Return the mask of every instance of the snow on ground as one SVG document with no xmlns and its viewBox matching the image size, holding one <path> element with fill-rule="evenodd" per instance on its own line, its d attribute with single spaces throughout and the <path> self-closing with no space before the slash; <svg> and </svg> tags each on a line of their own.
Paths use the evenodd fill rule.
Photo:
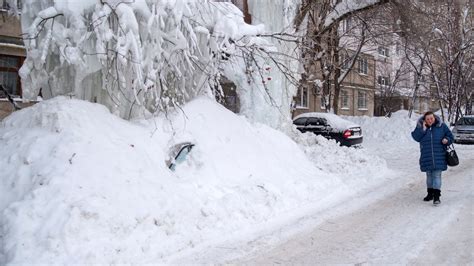
<svg viewBox="0 0 474 266">
<path fill-rule="evenodd" d="M 411 134 L 420 115 L 414 113 L 410 119 L 408 116 L 408 111 L 404 110 L 400 110 L 392 114 L 391 118 L 385 117 L 366 117 L 368 116 L 354 117 L 348 116 L 344 118 L 360 125 L 363 129 L 364 141 L 362 145 L 365 150 L 369 153 L 383 158 L 387 163 L 389 168 L 394 171 L 418 171 L 419 144 L 412 139 Z M 412 162 L 406 163 L 407 156 L 410 156 Z M 411 178 L 416 178 L 415 175 L 410 175 Z"/>
<path fill-rule="evenodd" d="M 422 202 L 426 192 L 422 174 L 416 182 L 405 183 L 394 180 L 365 195 L 358 195 L 355 200 L 350 201 L 324 214 L 312 218 L 309 214 L 308 220 L 313 219 L 312 225 L 286 239 L 282 238 L 275 247 L 270 246 L 262 250 L 260 242 L 258 252 L 247 254 L 231 264 L 259 265 L 266 264 L 326 265 L 341 264 L 364 264 L 385 265 L 389 264 L 412 265 L 471 265 L 473 261 L 472 249 L 473 245 L 472 224 L 473 219 L 472 166 L 474 158 L 474 146 L 462 145 L 457 150 L 467 163 L 468 159 L 472 164 L 462 164 L 444 173 L 444 183 L 440 206 L 434 207 L 432 202 Z M 409 163 L 412 157 L 408 155 L 404 163 Z M 393 192 L 386 188 L 390 186 L 395 187 Z M 407 176 L 399 176 L 402 181 Z"/>
<path fill-rule="evenodd" d="M 418 144 L 408 137 L 420 115 L 414 115 L 410 120 L 405 111 L 399 111 L 390 118 L 372 117 L 345 117 L 351 121 L 361 124 L 364 129 L 364 149 L 386 159 L 388 167 L 397 172 L 397 176 L 358 194 L 350 200 L 322 213 L 311 213 L 282 229 L 259 238 L 243 248 L 246 252 L 241 252 L 240 256 L 228 257 L 222 260 L 227 263 L 251 265 L 272 264 L 389 264 L 470 265 L 473 261 L 473 209 L 474 145 L 455 145 L 460 159 L 460 164 L 443 172 L 441 205 L 434 207 L 432 202 L 423 202 L 422 198 L 426 195 L 425 174 L 420 172 L 418 164 L 419 150 Z"/>
<path fill-rule="evenodd" d="M 391 118 L 385 117 L 350 116 L 345 116 L 344 118 L 349 120 L 362 126 L 363 130 L 364 140 L 365 143 L 373 144 L 382 142 L 386 144 L 389 143 L 406 144 L 412 146 L 413 140 L 411 134 L 416 124 L 416 122 L 419 117 L 417 114 L 413 114 L 411 119 L 408 116 L 408 111 L 404 110 L 400 110 L 392 114 Z M 387 146 L 385 145 L 373 145 L 376 146 Z"/>
<path fill-rule="evenodd" d="M 59 264 L 84 263 L 148 263 L 171 262 L 223 240 L 252 238 L 264 229 L 275 228 L 288 220 L 302 216 L 309 211 L 322 210 L 388 178 L 391 172 L 386 168 L 384 161 L 366 151 L 339 147 L 333 142 L 307 134 L 297 136 L 299 145 L 282 133 L 261 124 L 251 124 L 244 117 L 235 115 L 210 99 L 200 98 L 186 105 L 180 112 L 150 120 L 132 123 L 113 116 L 101 105 L 58 97 L 14 113 L 0 123 L 0 226 L 0 264 L 29 263 Z M 176 172 L 170 171 L 165 164 L 169 147 L 181 141 L 192 141 L 195 145 L 187 161 L 177 166 Z"/>
<path fill-rule="evenodd" d="M 474 145 L 455 145 L 461 159 L 461 164 L 443 173 L 442 205 L 435 208 L 431 202 L 425 202 L 421 200 L 426 194 L 424 173 L 420 172 L 418 164 L 419 150 L 418 144 L 409 137 L 418 116 L 414 115 L 410 120 L 407 116 L 407 112 L 401 110 L 390 118 L 370 117 L 345 117 L 363 126 L 364 134 L 363 149 L 347 149 L 376 158 L 380 155 L 394 174 L 388 176 L 386 171 L 373 174 L 372 178 L 383 176 L 383 182 L 359 191 L 354 195 L 324 209 L 308 210 L 299 216 L 281 222 L 277 228 L 271 228 L 249 239 L 222 241 L 216 245 L 210 246 L 174 262 L 238 264 L 251 265 L 274 264 L 392 264 L 433 264 L 446 263 L 463 265 L 472 262 L 472 234 L 465 234 L 472 231 L 472 179 L 474 156 Z M 358 171 L 351 171 L 346 180 L 355 179 L 354 183 L 364 180 L 362 176 L 352 174 Z M 316 138 L 320 145 L 332 145 L 331 141 L 324 141 Z"/>
</svg>

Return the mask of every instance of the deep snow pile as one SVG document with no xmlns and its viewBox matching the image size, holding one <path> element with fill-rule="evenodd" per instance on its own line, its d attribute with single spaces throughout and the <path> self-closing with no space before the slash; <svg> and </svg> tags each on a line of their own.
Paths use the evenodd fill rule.
<svg viewBox="0 0 474 266">
<path fill-rule="evenodd" d="M 301 137 L 314 146 L 304 152 L 299 145 L 282 133 L 261 124 L 251 124 L 243 116 L 237 116 L 211 100 L 200 98 L 186 105 L 181 112 L 152 120 L 130 123 L 110 114 L 106 108 L 100 105 L 61 97 L 45 101 L 15 113 L 5 119 L 0 125 L 0 225 L 0 264 L 19 263 L 149 263 L 168 262 L 191 249 L 228 238 L 271 226 L 301 209 L 321 209 L 339 201 L 375 182 L 382 181 L 387 170 L 380 160 L 361 162 L 370 155 L 359 155 L 358 150 L 337 147 L 335 143 L 311 136 Z M 196 144 L 185 163 L 178 165 L 176 172 L 171 172 L 165 164 L 168 148 L 179 141 L 190 141 Z M 345 171 L 362 173 L 367 168 L 367 173 L 378 171 L 379 176 L 357 183 L 359 176 L 340 175 Z M 342 159 L 346 160 L 344 169 L 338 170 Z M 309 160 L 307 153 L 317 156 Z"/>
<path fill-rule="evenodd" d="M 387 168 L 386 161 L 365 149 L 360 149 L 349 147 L 341 147 L 333 140 L 328 140 L 321 136 L 315 136 L 311 133 L 304 133 L 300 142 L 302 143 L 301 147 L 318 169 L 328 173 L 334 173 L 341 177 L 341 181 L 356 191 L 363 187 L 374 185 L 385 180 L 381 176 L 388 177 L 391 173 Z"/>
<path fill-rule="evenodd" d="M 390 164 L 397 164 L 400 162 L 405 162 L 406 153 L 418 155 L 419 153 L 419 144 L 412 139 L 411 134 L 415 127 L 418 119 L 420 115 L 414 113 L 410 119 L 408 116 L 408 111 L 404 110 L 400 110 L 392 114 L 391 118 L 385 117 L 369 117 L 365 116 L 359 117 L 344 117 L 347 119 L 357 124 L 361 125 L 364 137 L 364 141 L 361 146 L 370 154 L 377 154 L 382 157 L 386 158 L 389 156 L 388 160 Z M 399 169 L 407 167 L 409 165 L 397 165 L 395 168 Z M 417 165 L 417 161 L 415 160 L 412 165 Z"/>
<path fill-rule="evenodd" d="M 363 132 L 365 145 L 384 144 L 409 144 L 409 143 L 413 144 L 413 140 L 411 136 L 411 133 L 415 127 L 419 115 L 413 114 L 411 118 L 408 117 L 408 111 L 404 110 L 400 110 L 392 114 L 391 118 L 385 117 L 373 117 L 361 116 L 357 117 L 353 116 L 345 116 L 344 118 L 361 125 Z"/>
</svg>

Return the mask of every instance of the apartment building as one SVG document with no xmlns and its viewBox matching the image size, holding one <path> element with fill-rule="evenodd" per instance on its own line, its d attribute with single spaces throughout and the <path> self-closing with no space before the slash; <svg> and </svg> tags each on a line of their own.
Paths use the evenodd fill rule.
<svg viewBox="0 0 474 266">
<path fill-rule="evenodd" d="M 0 84 L 4 87 L 6 91 L 15 101 L 21 108 L 33 104 L 33 102 L 25 103 L 22 102 L 22 92 L 21 81 L 18 72 L 26 57 L 26 51 L 21 36 L 21 26 L 19 17 L 9 15 L 8 12 L 11 8 L 8 4 L 6 0 L 0 0 L 1 7 L 0 11 Z M 0 90 L 0 120 L 15 110 L 12 104 L 7 100 L 7 96 L 5 92 Z M 17 0 L 18 7 L 21 7 L 21 0 Z"/>
<path fill-rule="evenodd" d="M 375 60 L 373 55 L 365 54 L 360 54 L 354 66 L 349 72 L 342 83 L 339 99 L 339 103 L 338 114 L 352 116 L 373 116 L 375 91 Z M 316 82 L 311 86 L 304 86 L 300 87 L 294 101 L 293 117 L 306 112 L 326 112 L 326 103 L 330 98 L 323 95 L 321 82 Z M 316 78 L 320 77 L 319 72 L 315 69 Z M 332 85 L 332 89 L 331 94 L 334 94 L 334 86 Z M 345 70 L 344 66 L 341 67 Z"/>
<path fill-rule="evenodd" d="M 395 34 L 390 34 L 371 44 L 372 47 L 368 53 L 373 54 L 376 61 L 375 106 L 374 114 L 377 116 L 383 116 L 399 110 L 407 110 L 411 109 L 417 113 L 423 113 L 427 111 L 434 111 L 439 109 L 439 103 L 435 99 L 433 84 L 431 83 L 428 69 L 422 69 L 422 75 L 418 78 L 411 64 L 420 64 L 414 57 L 411 63 L 407 60 L 406 55 L 399 36 Z M 415 92 L 416 81 L 419 85 L 417 91 Z"/>
</svg>

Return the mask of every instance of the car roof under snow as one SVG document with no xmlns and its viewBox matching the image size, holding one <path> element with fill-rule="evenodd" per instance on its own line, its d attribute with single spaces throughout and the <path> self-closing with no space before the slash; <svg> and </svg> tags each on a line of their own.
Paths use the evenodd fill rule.
<svg viewBox="0 0 474 266">
<path fill-rule="evenodd" d="M 321 118 L 325 118 L 328 122 L 332 128 L 339 130 L 344 130 L 350 128 L 356 127 L 360 127 L 360 126 L 350 121 L 346 120 L 342 118 L 337 115 L 330 113 L 310 112 L 308 113 L 304 113 L 297 116 L 292 120 L 295 120 L 301 118 L 316 117 Z"/>
</svg>

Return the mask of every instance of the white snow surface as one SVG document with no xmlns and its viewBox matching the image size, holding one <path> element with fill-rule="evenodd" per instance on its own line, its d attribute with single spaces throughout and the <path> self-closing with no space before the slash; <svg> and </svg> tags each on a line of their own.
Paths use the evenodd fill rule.
<svg viewBox="0 0 474 266">
<path fill-rule="evenodd" d="M 112 115 L 103 105 L 62 97 L 57 97 L 13 113 L 2 121 L 0 127 L 0 226 L 0 264 L 32 263 L 49 264 L 93 263 L 169 263 L 203 247 L 236 237 L 252 237 L 264 229 L 273 228 L 290 217 L 297 217 L 311 210 L 326 208 L 365 188 L 381 182 L 390 176 L 384 161 L 364 151 L 340 147 L 334 142 L 308 134 L 297 134 L 298 144 L 282 133 L 262 124 L 248 122 L 245 117 L 236 115 L 209 98 L 199 98 L 185 105 L 182 111 L 152 120 L 129 122 Z M 191 141 L 196 145 L 185 162 L 177 166 L 176 172 L 170 171 L 165 164 L 169 148 L 180 141 Z"/>
<path fill-rule="evenodd" d="M 383 184 L 365 190 L 339 205 L 323 212 L 307 213 L 305 218 L 299 218 L 250 242 L 243 242 L 238 245 L 231 243 L 225 245 L 235 254 L 218 255 L 219 251 L 197 256 L 195 261 L 205 262 L 210 256 L 223 257 L 219 262 L 223 264 L 242 265 L 280 264 L 287 265 L 332 265 L 351 264 L 388 265 L 392 264 L 403 265 L 471 265 L 473 261 L 473 237 L 472 233 L 473 210 L 472 175 L 474 167 L 474 146 L 455 144 L 460 161 L 458 166 L 449 168 L 443 174 L 441 204 L 434 207 L 432 202 L 425 202 L 421 200 L 426 194 L 425 174 L 419 170 L 418 158 L 420 153 L 418 143 L 411 139 L 410 133 L 420 115 L 413 114 L 412 118 L 408 118 L 408 111 L 398 111 L 389 118 L 379 117 L 345 117 L 362 125 L 365 132 L 363 149 L 386 159 L 387 165 L 397 173 L 395 178 L 386 180 Z"/>
<path fill-rule="evenodd" d="M 371 145 L 375 147 L 381 146 L 376 143 L 381 141 L 385 143 L 394 143 L 394 145 L 401 144 L 406 144 L 413 147 L 413 141 L 411 134 L 416 125 L 419 116 L 413 112 L 412 118 L 408 118 L 408 110 L 399 110 L 401 111 L 394 112 L 390 118 L 386 117 L 349 116 L 342 116 L 343 118 L 358 124 L 362 126 L 365 145 Z"/>
</svg>

